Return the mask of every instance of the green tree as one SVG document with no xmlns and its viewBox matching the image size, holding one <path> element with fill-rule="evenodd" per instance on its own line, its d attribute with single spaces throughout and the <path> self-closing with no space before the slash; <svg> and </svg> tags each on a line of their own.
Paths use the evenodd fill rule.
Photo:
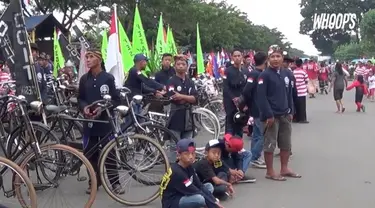
<svg viewBox="0 0 375 208">
<path fill-rule="evenodd" d="M 339 45 L 350 43 L 351 39 L 351 34 L 353 31 L 356 35 L 356 42 L 360 41 L 358 37 L 359 33 L 359 24 L 362 18 L 362 14 L 366 12 L 375 7 L 375 1 L 371 0 L 347 0 L 343 1 L 335 0 L 301 0 L 300 6 L 301 8 L 301 14 L 304 19 L 300 22 L 300 33 L 308 35 L 312 38 L 313 43 L 318 50 L 324 55 L 331 55 Z M 313 31 L 313 24 L 314 14 L 319 14 L 322 13 L 355 13 L 357 17 L 357 23 L 355 28 L 351 32 L 348 27 L 343 30 L 317 30 Z"/>
<path fill-rule="evenodd" d="M 357 43 L 348 43 L 350 44 L 339 45 L 334 54 L 334 57 L 339 60 L 346 61 L 350 61 L 359 57 L 363 55 L 362 51 L 362 47 L 361 44 Z"/>
</svg>

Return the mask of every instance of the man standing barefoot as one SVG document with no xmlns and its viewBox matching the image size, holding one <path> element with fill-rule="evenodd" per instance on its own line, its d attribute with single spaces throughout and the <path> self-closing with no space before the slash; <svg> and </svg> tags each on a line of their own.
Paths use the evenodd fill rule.
<svg viewBox="0 0 375 208">
<path fill-rule="evenodd" d="M 261 120 L 265 122 L 264 139 L 264 156 L 267 168 L 266 178 L 269 179 L 279 181 L 286 181 L 285 177 L 300 178 L 301 176 L 289 169 L 288 164 L 291 148 L 291 133 L 292 129 L 291 124 L 292 120 L 293 108 L 292 84 L 290 79 L 286 70 L 282 70 L 283 57 L 282 50 L 276 45 L 272 45 L 269 50 L 269 61 L 270 67 L 266 68 L 260 75 L 258 79 L 257 99 L 258 99 Z M 281 167 L 280 174 L 276 174 L 273 168 L 273 154 L 277 144 L 280 150 L 280 157 Z"/>
</svg>

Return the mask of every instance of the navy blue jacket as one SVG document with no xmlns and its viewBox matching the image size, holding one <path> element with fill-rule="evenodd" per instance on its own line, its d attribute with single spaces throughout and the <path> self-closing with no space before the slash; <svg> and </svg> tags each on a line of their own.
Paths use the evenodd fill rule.
<svg viewBox="0 0 375 208">
<path fill-rule="evenodd" d="M 155 81 L 161 84 L 166 85 L 167 85 L 168 80 L 173 76 L 176 74 L 174 68 L 170 67 L 169 69 L 162 69 L 158 72 L 155 75 Z"/>
<path fill-rule="evenodd" d="M 237 112 L 237 109 L 233 102 L 233 98 L 240 97 L 244 88 L 246 84 L 246 76 L 240 69 L 233 67 L 235 66 L 231 66 L 225 69 L 225 76 L 223 76 L 223 98 L 224 108 L 227 115 L 235 114 L 233 113 Z"/>
<path fill-rule="evenodd" d="M 48 90 L 47 85 L 47 77 L 48 71 L 47 73 L 48 68 L 46 69 L 45 69 L 38 64 L 36 62 L 35 67 L 35 69 L 37 77 L 38 85 L 40 93 L 41 98 L 43 102 L 45 102 L 47 98 L 47 94 Z"/>
<path fill-rule="evenodd" d="M 163 89 L 164 85 L 158 83 L 154 80 L 150 79 L 144 75 L 139 70 L 134 67 L 129 70 L 129 73 L 124 86 L 130 89 L 132 93 L 131 94 L 130 96 L 137 95 L 147 94 L 150 93 L 154 93 L 158 90 L 160 91 Z"/>
<path fill-rule="evenodd" d="M 257 87 L 258 81 L 257 83 L 258 78 L 262 71 L 263 70 L 258 69 L 254 69 L 248 74 L 247 83 L 244 88 L 243 93 L 244 100 L 250 112 L 250 116 L 251 116 L 255 118 L 259 118 L 259 109 L 257 103 Z"/>
<path fill-rule="evenodd" d="M 290 75 L 288 71 L 284 69 L 279 70 L 270 68 L 267 68 L 260 74 L 258 79 L 257 96 L 257 100 L 260 112 L 260 120 L 264 121 L 269 118 L 277 117 L 294 113 L 293 105 L 292 90 L 292 81 Z"/>
<path fill-rule="evenodd" d="M 95 76 L 89 72 L 83 75 L 80 80 L 79 85 L 79 92 L 78 97 L 79 107 L 82 111 L 86 106 L 91 104 L 96 101 L 103 99 L 103 95 L 107 94 L 111 95 L 113 105 L 116 106 L 120 101 L 119 93 L 116 89 L 115 82 L 115 78 L 110 74 L 104 71 L 100 72 L 99 74 Z M 91 136 L 106 136 L 112 129 L 109 123 L 93 123 L 93 127 L 89 127 L 88 123 L 86 121 L 84 124 L 84 135 L 88 137 Z M 102 112 L 102 114 L 96 120 L 108 121 L 108 118 L 106 112 Z"/>
</svg>

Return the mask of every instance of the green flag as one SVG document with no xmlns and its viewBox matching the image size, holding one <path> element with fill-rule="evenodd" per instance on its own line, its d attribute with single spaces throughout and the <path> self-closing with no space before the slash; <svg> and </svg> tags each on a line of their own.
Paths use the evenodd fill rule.
<svg viewBox="0 0 375 208">
<path fill-rule="evenodd" d="M 133 31 L 132 38 L 132 44 L 133 54 L 135 55 L 141 53 L 145 55 L 149 58 L 150 58 L 150 56 L 147 41 L 143 27 L 140 15 L 138 8 L 138 5 L 136 5 L 134 19 Z M 146 71 L 150 71 L 148 65 L 145 71 L 143 71 L 146 76 Z"/>
<path fill-rule="evenodd" d="M 197 67 L 198 75 L 203 74 L 201 73 L 205 73 L 204 62 L 203 52 L 202 50 L 200 36 L 199 28 L 199 24 L 197 22 Z"/>
<path fill-rule="evenodd" d="M 65 63 L 65 60 L 62 54 L 62 53 L 58 38 L 57 29 L 55 29 L 54 32 L 54 38 L 53 42 L 54 50 L 54 59 L 53 68 L 54 66 L 53 72 L 53 74 L 56 78 L 58 74 L 58 70 L 64 67 Z"/>
<path fill-rule="evenodd" d="M 174 38 L 172 30 L 168 25 L 167 34 L 167 41 L 166 48 L 168 49 L 166 49 L 168 53 L 170 53 L 174 55 L 178 54 L 177 49 Z"/>
<path fill-rule="evenodd" d="M 155 49 L 154 60 L 155 66 L 157 70 L 159 70 L 161 66 L 161 59 L 162 55 L 166 52 L 166 45 L 164 39 L 163 23 L 162 14 L 160 16 L 159 22 L 158 31 Z"/>
<path fill-rule="evenodd" d="M 133 52 L 134 56 L 136 54 L 143 53 L 144 55 L 148 55 L 149 51 L 147 42 L 141 19 L 140 14 L 138 8 L 138 6 L 136 6 L 135 11 L 134 21 L 132 38 Z"/>
<path fill-rule="evenodd" d="M 120 44 L 121 51 L 124 70 L 126 72 L 128 72 L 131 67 L 133 67 L 134 63 L 133 61 L 134 55 L 133 56 L 132 46 L 128 37 L 120 21 L 118 21 L 119 34 Z"/>
<path fill-rule="evenodd" d="M 106 60 L 107 54 L 107 47 L 108 43 L 107 30 L 103 30 L 101 34 L 102 36 L 101 51 L 103 59 L 104 60 Z"/>
</svg>

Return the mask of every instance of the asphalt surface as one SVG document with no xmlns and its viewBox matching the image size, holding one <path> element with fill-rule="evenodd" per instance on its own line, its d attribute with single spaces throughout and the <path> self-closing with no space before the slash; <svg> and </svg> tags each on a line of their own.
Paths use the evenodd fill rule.
<svg viewBox="0 0 375 208">
<path fill-rule="evenodd" d="M 343 100 L 347 111 L 343 114 L 335 114 L 336 109 L 332 94 L 326 95 L 319 95 L 314 99 L 308 99 L 308 116 L 309 124 L 293 124 L 293 157 L 290 164 L 291 168 L 303 176 L 301 179 L 289 179 L 284 182 L 271 181 L 264 178 L 265 170 L 249 168 L 248 174 L 255 176 L 258 181 L 254 184 L 246 184 L 236 185 L 234 198 L 222 203 L 227 208 L 249 207 L 264 208 L 315 208 L 319 207 L 326 208 L 338 207 L 343 208 L 373 208 L 375 204 L 375 199 L 373 195 L 375 191 L 375 171 L 373 159 L 375 155 L 375 140 L 373 135 L 375 112 L 375 104 L 365 99 L 366 113 L 355 113 L 354 92 L 345 92 Z M 65 183 L 67 192 L 71 193 L 70 203 L 79 205 L 82 200 L 87 198 L 84 192 L 86 187 L 75 180 L 70 180 Z M 102 188 L 100 188 L 93 208 L 119 208 L 124 206 L 111 199 Z M 128 192 L 130 197 L 143 196 L 151 192 L 150 188 L 144 187 L 136 187 Z M 202 145 L 211 138 L 206 132 L 197 137 L 197 143 Z M 152 208 L 161 207 L 160 200 L 158 199 L 142 208 Z M 276 171 L 279 167 L 279 159 L 275 158 Z M 0 200 L 4 200 L 4 196 L 0 195 Z"/>
</svg>

